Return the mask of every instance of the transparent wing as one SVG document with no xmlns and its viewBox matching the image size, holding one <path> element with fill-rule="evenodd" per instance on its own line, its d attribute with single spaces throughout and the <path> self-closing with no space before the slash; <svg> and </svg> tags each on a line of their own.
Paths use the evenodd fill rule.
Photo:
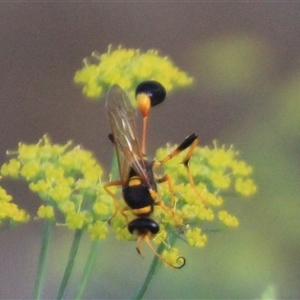
<svg viewBox="0 0 300 300">
<path fill-rule="evenodd" d="M 125 184 L 128 180 L 131 166 L 141 178 L 144 183 L 150 184 L 145 166 L 145 164 L 138 142 L 133 110 L 132 106 L 128 97 L 124 91 L 117 85 L 112 85 L 107 94 L 106 107 L 112 132 L 114 145 L 115 145 L 118 161 L 120 178 Z"/>
</svg>

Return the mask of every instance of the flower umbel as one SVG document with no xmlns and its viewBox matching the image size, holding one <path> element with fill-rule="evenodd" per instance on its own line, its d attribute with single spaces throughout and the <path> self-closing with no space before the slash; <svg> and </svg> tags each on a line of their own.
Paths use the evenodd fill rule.
<svg viewBox="0 0 300 300">
<path fill-rule="evenodd" d="M 237 193 L 243 196 L 250 196 L 256 192 L 256 187 L 251 178 L 252 168 L 243 161 L 239 159 L 239 153 L 232 148 L 226 149 L 225 146 L 218 147 L 216 141 L 213 148 L 196 146 L 189 162 L 189 167 L 191 176 L 193 181 L 189 178 L 186 166 L 182 162 L 185 156 L 184 152 L 177 155 L 169 162 L 163 165 L 163 174 L 169 174 L 172 178 L 174 188 L 173 201 L 172 199 L 168 185 L 164 184 L 159 185 L 159 191 L 161 200 L 169 207 L 173 209 L 176 217 L 182 228 L 189 228 L 183 233 L 188 244 L 197 247 L 203 247 L 207 240 L 207 235 L 202 233 L 205 231 L 205 222 L 218 222 L 216 219 L 227 227 L 234 227 L 238 226 L 238 219 L 230 214 L 226 211 L 220 209 L 224 202 L 230 200 L 230 195 Z M 173 228 L 173 233 L 178 226 L 173 222 L 174 216 L 165 210 L 155 207 L 154 217 L 157 222 L 165 228 Z M 167 157 L 177 145 L 167 144 L 166 147 L 158 149 L 156 155 L 156 159 L 160 161 Z M 168 235 L 163 235 L 160 240 L 164 237 L 163 242 L 168 243 Z"/>
<path fill-rule="evenodd" d="M 107 53 L 99 54 L 93 53 L 94 63 L 89 63 L 85 60 L 86 65 L 80 70 L 76 72 L 74 79 L 75 83 L 83 85 L 83 94 L 90 98 L 99 98 L 112 84 L 117 84 L 122 88 L 128 92 L 132 99 L 134 99 L 134 92 L 137 85 L 144 80 L 154 80 L 158 81 L 169 91 L 177 87 L 190 85 L 193 79 L 174 65 L 170 59 L 166 56 L 160 56 L 157 50 L 152 49 L 145 52 L 135 49 L 127 49 L 120 46 L 114 50 L 109 45 Z"/>
<path fill-rule="evenodd" d="M 113 203 L 105 191 L 100 180 L 102 173 L 102 168 L 97 162 L 92 153 L 77 146 L 74 147 L 70 141 L 64 145 L 52 144 L 48 136 L 45 135 L 37 144 L 29 144 L 19 143 L 18 149 L 14 154 L 15 157 L 10 159 L 8 163 L 4 164 L 1 169 L 1 176 L 25 180 L 28 184 L 30 189 L 41 197 L 43 204 L 38 208 L 37 215 L 38 218 L 53 219 L 58 223 L 66 224 L 68 228 L 73 230 L 88 228 L 92 239 L 98 238 L 103 239 L 107 233 L 107 220 L 113 215 Z M 101 221 L 102 231 L 95 231 L 98 226 Z"/>
</svg>

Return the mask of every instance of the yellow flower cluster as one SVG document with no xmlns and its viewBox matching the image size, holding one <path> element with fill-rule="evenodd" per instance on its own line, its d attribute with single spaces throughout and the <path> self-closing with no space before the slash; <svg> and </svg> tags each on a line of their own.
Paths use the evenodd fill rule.
<svg viewBox="0 0 300 300">
<path fill-rule="evenodd" d="M 107 233 L 107 221 L 112 215 L 114 210 L 112 199 L 108 196 L 103 187 L 100 180 L 102 173 L 102 169 L 93 156 L 91 152 L 85 150 L 78 147 L 72 147 L 71 141 L 64 145 L 52 144 L 48 137 L 44 136 L 37 144 L 29 145 L 20 143 L 18 149 L 14 154 L 15 157 L 10 159 L 8 163 L 4 164 L 1 169 L 1 176 L 25 180 L 28 184 L 30 189 L 38 194 L 44 200 L 44 204 L 40 206 L 37 212 L 37 218 L 55 219 L 58 222 L 63 222 L 71 229 L 87 229 L 92 239 L 104 239 Z M 60 221 L 61 215 L 63 215 L 63 220 Z"/>
<path fill-rule="evenodd" d="M 11 202 L 12 198 L 12 196 L 8 194 L 7 193 L 1 186 L 0 188 L 0 225 L 5 221 L 7 221 L 12 225 L 19 223 L 23 223 L 28 221 L 29 220 L 29 216 L 25 211 L 25 210 L 19 208 L 16 204 Z"/>
<path fill-rule="evenodd" d="M 224 210 L 217 210 L 225 202 L 225 197 L 222 192 L 226 192 L 227 195 L 237 193 L 243 196 L 250 196 L 256 192 L 256 186 L 251 178 L 252 168 L 238 158 L 239 153 L 230 148 L 226 150 L 225 146 L 218 147 L 215 141 L 213 148 L 197 146 L 189 162 L 189 166 L 193 180 L 192 185 L 185 167 L 182 163 L 185 153 L 181 153 L 163 166 L 163 174 L 169 174 L 172 178 L 174 189 L 174 204 L 175 216 L 164 210 L 159 207 L 155 207 L 155 220 L 164 227 L 174 225 L 174 219 L 183 227 L 189 228 L 184 233 L 187 243 L 194 246 L 199 247 L 204 246 L 207 240 L 207 236 L 203 232 L 203 221 L 216 221 L 216 217 L 224 225 L 228 227 L 234 227 L 238 226 L 238 219 Z M 172 207 L 172 202 L 168 184 L 159 184 L 159 193 L 161 198 L 167 206 Z M 156 156 L 157 160 L 161 160 L 167 156 L 177 145 L 173 145 L 167 144 L 167 147 L 158 149 Z M 165 242 L 167 242 L 167 237 L 165 236 Z"/>
<path fill-rule="evenodd" d="M 83 94 L 90 98 L 99 98 L 112 84 L 117 84 L 130 94 L 132 100 L 133 99 L 136 86 L 141 82 L 145 80 L 154 80 L 158 81 L 169 91 L 176 87 L 190 85 L 193 79 L 184 72 L 178 69 L 169 58 L 160 56 L 157 50 L 150 50 L 143 52 L 137 49 L 127 49 L 120 46 L 113 51 L 110 46 L 107 53 L 101 54 L 95 54 L 91 55 L 96 59 L 96 63 L 88 63 L 80 70 L 75 73 L 74 82 L 83 86 Z"/>
<path fill-rule="evenodd" d="M 38 193 L 44 203 L 38 208 L 37 218 L 51 219 L 67 225 L 69 229 L 86 229 L 93 240 L 100 239 L 105 239 L 108 233 L 108 220 L 118 239 L 132 240 L 136 238 L 127 231 L 127 222 L 135 218 L 131 211 L 126 211 L 127 218 L 120 212 L 127 206 L 115 187 L 111 187 L 111 192 L 116 194 L 118 198 L 118 210 L 116 211 L 111 197 L 106 193 L 100 180 L 102 169 L 91 153 L 79 147 L 74 147 L 70 141 L 64 145 L 52 144 L 48 137 L 44 136 L 37 144 L 29 145 L 20 143 L 18 149 L 8 163 L 4 164 L 1 169 L 1 176 L 25 180 L 32 191 Z M 213 222 L 217 217 L 222 224 L 228 227 L 238 227 L 238 219 L 224 210 L 217 210 L 225 201 L 222 191 L 248 196 L 256 192 L 256 187 L 251 178 L 252 168 L 238 158 L 238 153 L 231 148 L 219 147 L 214 142 L 214 147 L 196 147 L 189 162 L 189 166 L 192 182 L 184 165 L 179 163 L 184 159 L 184 151 L 162 166 L 161 174 L 169 174 L 172 179 L 175 194 L 171 195 L 168 183 L 159 184 L 159 197 L 170 210 L 155 205 L 153 217 L 160 227 L 160 232 L 154 237 L 154 244 L 162 243 L 169 244 L 169 230 L 178 232 L 178 226 L 187 229 L 182 231 L 188 244 L 197 247 L 203 247 L 207 240 L 207 236 L 203 231 L 203 221 Z M 0 221 L 8 217 L 16 222 L 23 222 L 28 220 L 28 216 L 23 210 L 19 210 L 16 205 L 9 202 L 12 198 L 0 187 Z M 178 258 L 178 249 L 170 248 L 161 254 L 167 261 L 175 265 Z M 156 159 L 161 160 L 167 156 L 177 145 L 168 145 L 157 150 Z"/>
<path fill-rule="evenodd" d="M 173 158 L 171 161 L 163 165 L 162 170 L 154 170 L 158 178 L 164 174 L 169 174 L 172 179 L 174 189 L 173 200 L 167 183 L 163 183 L 158 186 L 159 198 L 170 210 L 164 208 L 158 205 L 154 207 L 153 219 L 159 224 L 160 230 L 153 240 L 156 245 L 162 243 L 169 245 L 170 232 L 183 233 L 183 239 L 190 245 L 196 247 L 203 247 L 207 241 L 207 236 L 205 233 L 205 225 L 204 221 L 215 222 L 217 227 L 214 228 L 220 229 L 224 226 L 229 227 L 234 227 L 238 226 L 238 219 L 224 210 L 219 210 L 225 201 L 230 200 L 230 196 L 224 196 L 237 193 L 243 196 L 250 196 L 256 192 L 256 187 L 253 181 L 250 177 L 252 173 L 252 168 L 243 161 L 239 159 L 239 153 L 233 150 L 233 148 L 226 149 L 225 146 L 219 147 L 215 141 L 213 148 L 197 146 L 190 160 L 189 165 L 195 188 L 193 188 L 186 169 L 182 162 L 186 152 L 181 153 Z M 120 196 L 118 199 L 118 210 L 112 219 L 110 223 L 118 239 L 129 240 L 136 238 L 127 231 L 127 222 L 136 218 L 130 210 L 126 210 L 127 220 L 120 212 L 127 206 Z M 165 260 L 174 265 L 178 265 L 178 249 L 169 246 L 162 254 Z M 161 160 L 167 156 L 177 145 L 168 145 L 157 150 L 156 159 Z M 182 232 L 178 231 L 178 227 L 182 228 Z"/>
</svg>

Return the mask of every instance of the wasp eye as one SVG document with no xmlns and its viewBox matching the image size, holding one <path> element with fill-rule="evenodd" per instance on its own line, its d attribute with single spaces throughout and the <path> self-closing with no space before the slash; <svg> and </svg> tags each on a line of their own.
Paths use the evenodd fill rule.
<svg viewBox="0 0 300 300">
<path fill-rule="evenodd" d="M 152 107 L 159 104 L 165 100 L 166 95 L 166 91 L 163 85 L 158 82 L 153 80 L 148 80 L 150 81 L 146 81 L 142 82 L 137 86 L 135 95 L 137 96 L 140 93 L 144 93 L 148 95 L 151 101 L 151 107 Z"/>
</svg>

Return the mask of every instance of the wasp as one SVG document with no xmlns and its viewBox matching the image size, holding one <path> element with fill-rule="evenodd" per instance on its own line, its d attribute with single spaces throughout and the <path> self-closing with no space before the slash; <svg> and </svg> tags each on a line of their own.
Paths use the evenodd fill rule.
<svg viewBox="0 0 300 300">
<path fill-rule="evenodd" d="M 148 118 L 151 108 L 163 102 L 166 97 L 166 91 L 163 85 L 156 81 L 151 80 L 142 82 L 137 86 L 135 94 L 138 108 L 143 118 L 142 139 L 140 144 L 137 132 L 134 113 L 134 109 L 127 95 L 120 86 L 116 85 L 111 86 L 107 94 L 106 103 L 106 108 L 109 120 L 111 131 L 109 138 L 114 145 L 117 157 L 120 179 L 116 181 L 112 181 L 105 184 L 105 188 L 109 195 L 111 195 L 117 204 L 115 196 L 108 188 L 117 185 L 122 186 L 122 196 L 127 205 L 121 212 L 127 220 L 129 233 L 137 235 L 137 250 L 140 255 L 141 251 L 140 243 L 143 241 L 147 242 L 154 254 L 171 267 L 180 269 L 184 266 L 186 261 L 184 257 L 178 257 L 183 263 L 179 266 L 175 266 L 166 261 L 151 245 L 150 241 L 159 231 L 159 224 L 151 218 L 155 206 L 158 205 L 175 215 L 174 209 L 165 205 L 159 198 L 157 183 L 167 182 L 171 195 L 171 201 L 174 202 L 173 198 L 174 190 L 172 181 L 169 175 L 165 175 L 157 180 L 154 175 L 153 169 L 162 165 L 179 153 L 189 147 L 190 148 L 183 161 L 184 166 L 186 166 L 191 185 L 195 186 L 188 168 L 188 163 L 194 149 L 198 141 L 197 134 L 192 134 L 185 139 L 177 148 L 161 161 L 148 161 L 146 154 L 146 135 Z M 129 222 L 125 213 L 126 210 L 130 210 L 136 218 Z"/>
</svg>

